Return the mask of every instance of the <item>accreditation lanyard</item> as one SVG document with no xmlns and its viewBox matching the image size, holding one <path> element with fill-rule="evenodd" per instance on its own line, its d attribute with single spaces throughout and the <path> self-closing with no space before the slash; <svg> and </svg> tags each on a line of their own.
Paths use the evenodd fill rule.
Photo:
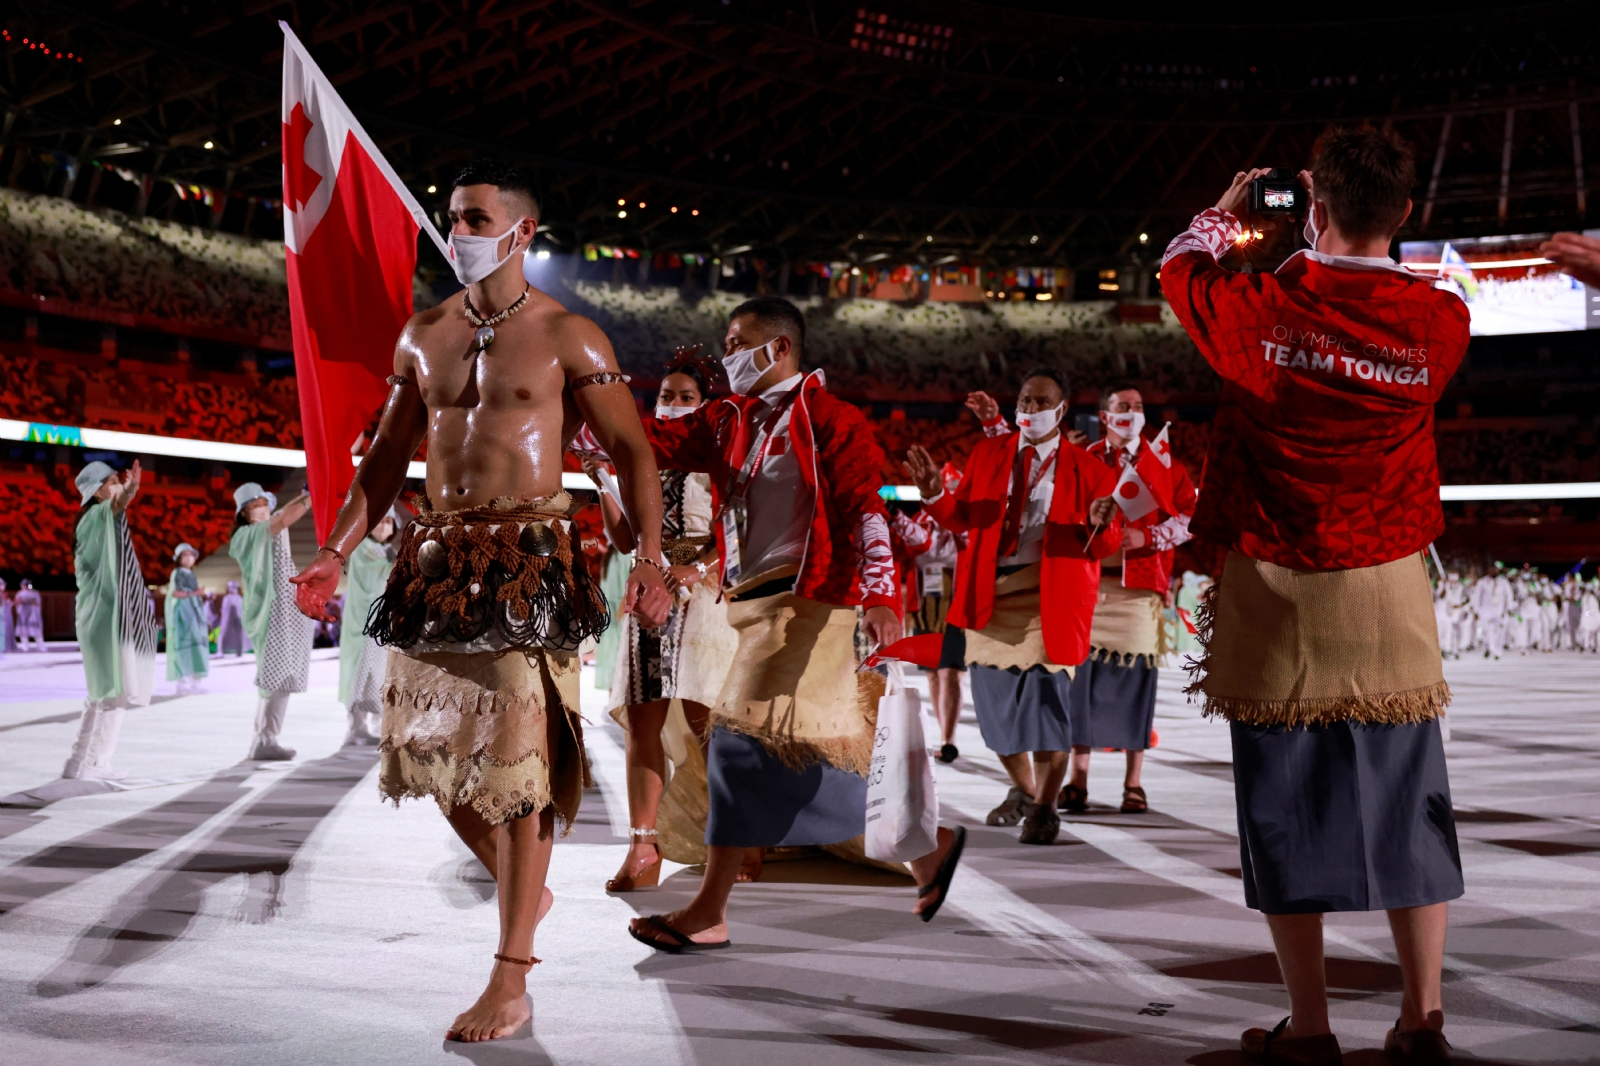
<svg viewBox="0 0 1600 1066">
<path fill-rule="evenodd" d="M 1042 481 L 1052 468 L 1061 450 L 1060 443 L 1045 459 L 1038 461 L 1036 468 L 1029 479 L 1023 501 L 1024 508 L 1031 499 L 1034 492 Z"/>
<path fill-rule="evenodd" d="M 725 585 L 737 584 L 742 572 L 742 542 L 748 528 L 748 507 L 746 498 L 751 484 L 758 475 L 770 449 L 773 430 L 798 396 L 801 387 L 797 384 L 774 407 L 764 420 L 747 452 L 741 468 L 727 486 L 720 515 L 723 534 L 723 568 Z"/>
</svg>

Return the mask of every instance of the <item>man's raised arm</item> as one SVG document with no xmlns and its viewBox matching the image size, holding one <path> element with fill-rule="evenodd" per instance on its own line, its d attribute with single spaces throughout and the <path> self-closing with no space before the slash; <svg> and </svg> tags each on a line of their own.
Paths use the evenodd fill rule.
<svg viewBox="0 0 1600 1066">
<path fill-rule="evenodd" d="M 408 331 L 397 346 L 389 393 L 374 441 L 360 463 L 328 539 L 305 569 L 289 580 L 298 586 L 295 599 L 301 612 L 320 621 L 327 617 L 326 602 L 335 593 L 343 563 L 394 503 L 404 485 L 409 463 L 423 441 L 427 427 L 427 411 L 416 382 L 416 373 L 411 359 Z"/>
<path fill-rule="evenodd" d="M 645 436 L 631 392 L 624 382 L 608 340 L 595 324 L 574 314 L 569 321 L 568 341 L 561 346 L 561 363 L 578 412 L 615 467 L 627 518 L 636 540 L 636 564 L 629 578 L 622 607 L 651 628 L 663 624 L 672 602 L 664 584 L 665 572 L 661 543 L 662 500 L 659 475 L 653 451 Z"/>
</svg>

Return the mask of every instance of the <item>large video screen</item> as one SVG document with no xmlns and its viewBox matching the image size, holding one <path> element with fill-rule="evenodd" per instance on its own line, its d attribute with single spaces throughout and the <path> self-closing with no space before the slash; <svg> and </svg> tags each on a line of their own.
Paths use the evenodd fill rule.
<svg viewBox="0 0 1600 1066">
<path fill-rule="evenodd" d="M 1584 285 L 1565 275 L 1538 254 L 1539 246 L 1550 234 L 1533 234 L 1400 243 L 1400 262 L 1412 270 L 1439 275 L 1461 295 L 1470 310 L 1472 335 L 1497 335 L 1582 330 L 1588 326 L 1588 294 Z"/>
</svg>

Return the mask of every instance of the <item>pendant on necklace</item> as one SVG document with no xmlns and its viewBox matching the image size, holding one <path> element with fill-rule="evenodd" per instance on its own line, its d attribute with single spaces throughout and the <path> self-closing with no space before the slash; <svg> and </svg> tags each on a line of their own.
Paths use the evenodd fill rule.
<svg viewBox="0 0 1600 1066">
<path fill-rule="evenodd" d="M 495 332 L 493 328 L 488 326 L 484 326 L 476 330 L 475 336 L 476 346 L 476 351 L 481 352 L 485 352 L 495 339 Z"/>
</svg>

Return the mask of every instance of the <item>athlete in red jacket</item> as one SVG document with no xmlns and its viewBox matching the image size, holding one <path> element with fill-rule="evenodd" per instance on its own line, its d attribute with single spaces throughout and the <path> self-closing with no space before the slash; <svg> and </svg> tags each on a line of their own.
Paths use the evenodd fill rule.
<svg viewBox="0 0 1600 1066">
<path fill-rule="evenodd" d="M 1138 519 L 1126 515 L 1120 552 L 1102 561 L 1100 589 L 1092 627 L 1090 656 L 1074 678 L 1072 693 L 1073 739 L 1071 774 L 1058 800 L 1059 809 L 1079 814 L 1087 809 L 1089 761 L 1094 748 L 1118 748 L 1127 753 L 1121 812 L 1141 813 L 1149 804 L 1141 783 L 1142 765 L 1152 729 L 1157 691 L 1161 612 L 1168 594 L 1174 547 L 1190 539 L 1189 524 L 1196 502 L 1196 490 L 1183 465 L 1173 461 L 1164 432 L 1152 441 L 1142 436 L 1145 423 L 1142 393 L 1131 383 L 1117 382 L 1102 389 L 1099 415 L 1103 436 L 1086 449 L 1119 478 L 1129 466 L 1153 498 L 1154 509 L 1137 506 Z"/>
<path fill-rule="evenodd" d="M 748 848 L 839 844 L 862 835 L 875 721 L 861 710 L 854 659 L 855 605 L 865 605 L 862 628 L 869 641 L 883 647 L 901 636 L 894 562 L 880 489 L 883 455 L 863 414 L 825 391 L 822 372 L 801 373 L 805 321 L 796 306 L 779 298 L 757 298 L 737 307 L 730 318 L 723 361 L 734 396 L 713 401 L 679 419 L 644 418 L 645 432 L 664 466 L 711 474 L 722 504 L 715 529 L 721 554 L 729 623 L 739 635 L 739 649 L 712 713 L 707 752 L 708 801 L 706 874 L 694 899 L 679 912 L 636 918 L 629 926 L 635 939 L 674 954 L 727 945 L 726 903 Z M 914 911 L 928 921 L 942 904 L 961 851 L 964 830 L 939 829 L 938 847 L 909 863 L 921 890 Z"/>
<path fill-rule="evenodd" d="M 1122 527 L 1109 493 L 1116 475 L 1062 438 L 1058 427 L 1065 410 L 1065 384 L 1057 371 L 1042 368 L 1024 376 L 1017 409 L 1021 431 L 986 438 L 975 446 L 958 490 L 944 493 L 934 461 L 921 446 L 913 445 L 906 460 L 932 518 L 953 532 L 969 534 L 966 548 L 959 554 L 948 621 L 967 630 L 967 658 L 974 703 L 985 742 L 1001 759 L 1015 783 L 1005 801 L 990 814 L 990 825 L 1023 824 L 1023 843 L 1052 843 L 1060 828 L 1053 804 L 1066 774 L 1071 739 L 1068 697 L 1072 670 L 1088 656 L 1090 623 L 1098 587 L 1098 559 L 1118 550 Z"/>
<path fill-rule="evenodd" d="M 1469 316 L 1460 299 L 1397 267 L 1386 253 L 1408 214 L 1415 171 L 1410 151 L 1392 134 L 1368 126 L 1325 133 L 1303 183 L 1311 196 L 1306 228 L 1312 249 L 1294 254 L 1275 273 L 1232 273 L 1217 263 L 1236 244 L 1249 183 L 1267 171 L 1241 172 L 1216 206 L 1203 212 L 1168 246 L 1160 281 L 1173 309 L 1224 382 L 1194 528 L 1231 548 L 1222 576 L 1201 613 L 1205 712 L 1230 719 L 1245 903 L 1266 913 L 1291 1002 L 1291 1015 L 1273 1031 L 1248 1030 L 1242 1048 L 1275 1060 L 1336 1066 L 1341 1052 L 1329 1026 L 1322 949 L 1322 912 L 1387 910 L 1405 981 L 1399 1017 L 1385 1048 L 1415 1063 L 1446 1059 L 1440 987 L 1447 902 L 1464 892 L 1438 718 L 1448 700 L 1429 585 L 1419 554 L 1443 528 L 1432 409 L 1466 351 Z"/>
</svg>

